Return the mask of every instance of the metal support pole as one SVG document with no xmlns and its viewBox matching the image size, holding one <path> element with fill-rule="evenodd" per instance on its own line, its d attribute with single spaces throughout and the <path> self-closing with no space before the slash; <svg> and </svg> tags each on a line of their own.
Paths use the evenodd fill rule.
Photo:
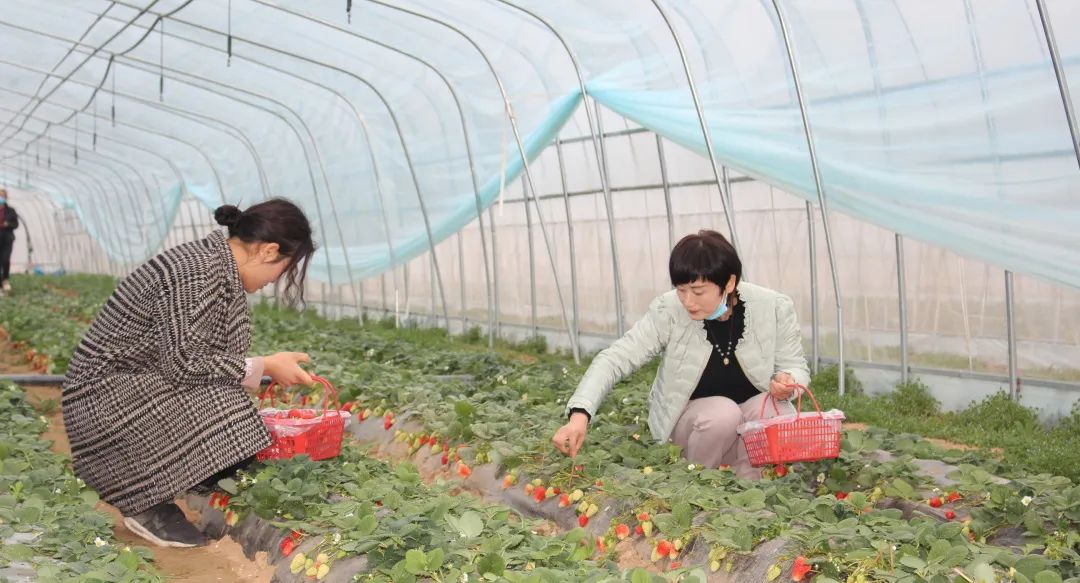
<svg viewBox="0 0 1080 583">
<path fill-rule="evenodd" d="M 1079 165 L 1080 163 L 1080 129 L 1070 94 L 1065 72 L 1054 34 L 1045 0 L 1036 0 L 1036 4 L 1049 50 L 1064 108 L 1075 154 Z"/>
<path fill-rule="evenodd" d="M 675 242 L 673 217 L 670 187 L 663 144 L 663 140 L 660 134 L 656 134 L 655 136 L 659 160 L 659 164 L 663 189 L 667 223 L 669 250 L 673 249 Z"/>
<path fill-rule="evenodd" d="M 617 334 L 621 337 L 625 332 L 625 318 L 624 313 L 621 280 L 621 275 L 618 269 L 618 253 L 617 240 L 614 234 L 614 213 L 612 197 L 608 196 L 604 200 L 607 221 L 612 232 L 610 239 L 611 253 L 616 259 L 613 263 L 613 273 L 617 327 Z M 597 129 L 599 133 L 600 153 L 600 163 L 604 170 L 604 176 L 610 175 L 607 169 L 607 153 L 601 112 L 599 102 L 595 102 L 596 120 Z M 586 102 L 584 107 L 589 107 Z"/>
<path fill-rule="evenodd" d="M 580 314 L 577 269 L 576 247 L 567 177 L 561 142 L 556 140 L 556 152 L 566 216 L 568 235 L 572 314 L 572 324 L 568 332 L 571 337 L 577 339 L 571 345 L 575 362 L 580 364 Z"/>
<path fill-rule="evenodd" d="M 806 204 L 808 237 L 811 305 L 812 341 L 811 354 L 811 369 L 814 374 L 819 373 L 820 361 L 820 323 L 819 292 L 817 266 L 816 226 L 814 220 L 814 212 L 813 204 L 807 200 Z"/>
<path fill-rule="evenodd" d="M 731 244 L 739 250 L 738 240 L 731 205 L 730 192 L 725 191 L 722 185 L 722 177 L 705 114 L 682 42 L 666 12 L 661 6 L 658 0 L 651 1 L 662 17 L 670 32 L 674 41 L 682 63 L 688 85 L 702 131 L 706 149 L 725 213 L 725 217 L 731 238 Z"/>
<path fill-rule="evenodd" d="M 1013 400 L 1020 400 L 1020 385 L 1018 367 L 1015 316 L 1014 275 L 1012 271 L 1005 271 L 1005 289 L 1007 340 L 1009 375 L 1010 395 Z"/>
<path fill-rule="evenodd" d="M 537 323 L 537 298 L 536 265 L 535 254 L 533 240 L 533 230 L 531 213 L 528 201 L 529 197 L 527 191 L 528 186 L 523 177 L 521 182 L 526 220 L 526 226 L 528 257 L 529 261 L 528 267 L 529 271 L 530 295 L 530 333 L 534 337 L 538 334 Z M 539 206 L 536 211 L 539 212 Z"/>
<path fill-rule="evenodd" d="M 841 295 L 839 280 L 823 184 L 815 145 L 807 111 L 805 100 L 796 62 L 795 54 L 787 24 L 785 20 L 778 0 L 772 0 L 783 36 L 790 68 L 797 96 L 811 163 L 823 224 L 823 228 L 830 265 L 836 303 L 838 344 L 839 393 L 842 397 L 845 393 L 845 384 L 846 368 L 844 354 L 844 334 Z"/>
<path fill-rule="evenodd" d="M 908 338 L 908 318 L 907 307 L 904 244 L 902 235 L 895 234 L 899 312 L 901 383 L 908 383 L 910 374 Z"/>
<path fill-rule="evenodd" d="M 494 323 L 493 321 L 494 332 L 489 339 L 489 346 L 493 346 L 493 338 L 497 337 L 501 337 L 501 315 L 499 293 L 499 276 L 496 231 L 496 226 L 494 206 L 488 206 L 492 260 L 491 262 L 492 268 L 493 300 L 494 306 Z"/>
</svg>

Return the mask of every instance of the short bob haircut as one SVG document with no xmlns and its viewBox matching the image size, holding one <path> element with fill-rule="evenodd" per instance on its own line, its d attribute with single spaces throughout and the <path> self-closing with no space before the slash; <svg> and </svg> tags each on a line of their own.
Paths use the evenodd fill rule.
<svg viewBox="0 0 1080 583">
<path fill-rule="evenodd" d="M 672 250 L 669 261 L 669 272 L 672 285 L 677 286 L 703 280 L 713 282 L 723 289 L 733 274 L 736 279 L 736 286 L 741 280 L 742 264 L 733 245 L 721 234 L 712 230 L 701 230 L 697 233 L 688 235 L 681 239 Z"/>
</svg>

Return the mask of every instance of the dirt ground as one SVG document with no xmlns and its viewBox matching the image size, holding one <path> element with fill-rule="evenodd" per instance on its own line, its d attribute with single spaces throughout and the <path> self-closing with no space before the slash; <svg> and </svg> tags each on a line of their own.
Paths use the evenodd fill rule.
<svg viewBox="0 0 1080 583">
<path fill-rule="evenodd" d="M 249 560 L 244 554 L 239 543 L 228 537 L 212 542 L 206 547 L 186 549 L 154 547 L 127 529 L 119 512 L 111 506 L 102 502 L 97 509 L 113 517 L 114 533 L 118 541 L 124 544 L 148 547 L 153 555 L 155 565 L 167 581 L 179 583 L 265 583 L 272 579 L 274 568 L 268 564 L 265 553 L 259 553 L 254 561 Z M 71 454 L 60 408 L 61 390 L 57 387 L 25 387 L 30 400 L 36 407 L 44 406 L 49 425 L 42 438 L 52 442 L 52 450 L 67 457 Z M 11 374 L 20 373 L 25 374 L 33 372 L 6 343 L 0 349 L 0 373 Z M 180 505 L 191 519 L 193 514 L 181 501 Z M 48 405 L 51 400 L 56 406 Z"/>
</svg>

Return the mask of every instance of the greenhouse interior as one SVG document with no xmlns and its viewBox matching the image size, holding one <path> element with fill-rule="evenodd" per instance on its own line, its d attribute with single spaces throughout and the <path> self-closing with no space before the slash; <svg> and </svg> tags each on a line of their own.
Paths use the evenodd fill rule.
<svg viewBox="0 0 1080 583">
<path fill-rule="evenodd" d="M 291 0 L 0 0 L 0 581 L 488 581 L 1080 583 L 1080 25 L 1080 4 L 1064 0 L 374 0 L 306 2 Z"/>
</svg>

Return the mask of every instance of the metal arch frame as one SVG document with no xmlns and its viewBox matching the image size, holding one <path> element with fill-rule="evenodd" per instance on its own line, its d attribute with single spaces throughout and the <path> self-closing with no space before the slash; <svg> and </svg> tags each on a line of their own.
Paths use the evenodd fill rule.
<svg viewBox="0 0 1080 583">
<path fill-rule="evenodd" d="M 373 92 L 385 106 L 395 126 L 413 177 L 430 245 L 434 254 L 434 243 L 426 207 L 416 174 L 414 166 L 401 130 L 400 123 L 383 95 L 370 83 L 365 79 L 346 70 L 300 55 L 286 51 L 244 38 L 233 35 L 233 42 L 238 40 L 255 47 L 279 53 L 342 73 L 361 82 Z M 308 134 L 316 153 L 322 172 L 324 184 L 330 197 L 332 207 L 334 207 L 333 196 L 326 175 L 325 169 L 322 165 L 322 157 L 313 135 L 298 114 L 286 105 L 274 99 L 257 93 L 226 85 L 230 89 L 244 93 L 250 93 L 271 101 L 293 113 L 304 127 Z M 326 86 L 295 74 L 248 57 L 247 60 L 313 84 L 323 88 L 341 97 L 344 102 L 348 104 L 361 123 L 366 134 L 367 129 L 363 119 L 349 101 L 332 89 Z M 442 282 L 441 271 L 438 267 L 438 262 L 435 258 L 436 276 L 439 282 L 440 294 L 442 300 L 444 319 L 449 327 L 449 319 Z M 351 263 L 348 259 L 343 236 L 340 230 L 340 223 L 335 223 L 338 225 L 339 235 L 346 258 L 346 266 L 349 273 L 349 279 L 354 291 L 354 297 L 359 298 L 355 285 L 355 279 L 351 274 Z M 175 21 L 216 34 L 225 35 L 219 31 L 188 22 L 174 17 Z M 219 84 L 218 82 L 193 74 L 181 71 L 181 73 L 210 83 Z M 175 35 L 170 35 L 204 47 L 203 43 Z M 369 151 L 373 151 L 372 142 L 368 139 Z M 130 60 L 140 61 L 131 57 L 124 57 Z M 237 56 L 233 50 L 233 57 Z M 331 280 L 330 285 L 334 285 Z"/>
<path fill-rule="evenodd" d="M 139 13 L 135 15 L 130 22 L 115 32 L 98 47 L 94 47 L 90 55 L 81 63 L 75 66 L 72 70 L 62 77 L 61 81 L 44 96 L 36 98 L 37 102 L 26 115 L 28 120 L 30 114 L 35 113 L 38 107 L 50 97 L 67 81 L 107 45 L 120 36 L 125 30 L 160 0 L 153 0 L 147 7 L 139 7 Z M 23 122 L 11 136 L 0 138 L 0 146 L 4 145 L 25 127 L 25 118 Z M 5 123 L 0 133 L 5 133 L 15 119 Z M 173 11 L 179 11 L 193 0 L 188 0 Z M 140 44 L 146 37 L 141 38 L 128 50 L 132 50 Z M 79 45 L 83 43 L 76 41 Z"/>
<path fill-rule="evenodd" d="M 128 194 L 128 201 L 131 210 L 135 208 L 135 192 L 138 188 L 133 188 L 117 170 L 112 166 L 106 163 L 96 161 L 87 156 L 82 160 L 86 163 L 101 167 L 114 174 L 118 182 Z M 48 135 L 42 134 L 41 137 L 51 142 L 55 142 L 62 145 L 71 147 L 75 142 L 67 142 Z M 88 150 L 85 154 L 92 154 L 99 157 L 118 162 L 122 165 L 127 165 L 123 161 L 103 154 L 99 152 L 93 152 Z M 17 155 L 25 155 L 26 150 L 31 142 L 27 142 L 20 154 L 16 147 L 6 145 L 1 147 L 12 150 Z M 134 169 L 129 166 L 129 168 L 143 184 L 144 189 L 149 198 L 149 187 L 138 173 Z M 127 257 L 128 261 L 134 262 L 133 257 Z M 54 164 L 62 163 L 57 161 Z M 77 165 L 77 161 L 72 164 Z M 104 181 L 109 179 L 102 178 Z M 131 214 L 135 214 L 132 210 Z"/>
<path fill-rule="evenodd" d="M 71 189 L 68 180 L 82 181 L 65 173 L 56 172 L 51 170 L 47 170 L 50 176 L 44 179 L 38 179 L 43 183 L 65 184 L 64 188 Z M 105 273 L 113 272 L 112 259 L 107 256 L 107 253 L 102 253 L 98 256 L 89 257 L 91 261 L 104 259 L 105 262 L 98 261 L 99 264 L 98 269 Z M 60 264 L 63 266 L 64 253 L 62 237 L 58 230 L 56 237 Z M 14 166 L 7 162 L 0 162 L 0 165 L 5 165 Z M 63 210 L 63 207 L 59 207 L 58 210 Z M 99 245 L 102 251 L 105 249 Z M 53 178 L 52 174 L 58 175 Z M 97 180 L 94 176 L 90 178 Z"/>
<path fill-rule="evenodd" d="M 347 70 L 301 55 L 297 54 L 234 35 L 232 40 L 244 42 L 255 47 L 279 53 L 344 74 L 362 83 L 370 89 L 379 99 L 383 103 L 390 115 L 397 131 L 401 143 L 412 175 L 416 179 L 415 168 L 407 149 L 400 125 L 387 100 L 372 84 L 365 79 Z M 247 57 L 246 60 L 315 85 L 337 95 L 351 110 L 360 123 L 369 147 L 369 153 L 372 159 L 373 171 L 375 175 L 376 185 L 382 197 L 381 184 L 378 173 L 378 165 L 375 159 L 373 143 L 370 138 L 370 132 L 363 118 L 349 100 L 332 88 L 328 86 L 275 66 Z M 418 180 L 413 180 L 417 191 L 422 213 L 424 217 L 430 247 L 434 254 L 434 243 L 426 208 Z M 434 261 L 436 268 L 436 276 L 439 281 L 440 293 L 442 300 L 444 316 L 447 326 L 449 326 L 449 319 L 440 270 L 437 259 Z M 219 35 L 225 34 L 210 28 L 175 18 L 173 20 L 195 28 Z M 288 10 L 261 2 L 258 3 L 332 27 L 336 27 L 313 18 L 300 15 Z M 439 71 L 424 61 L 400 51 L 396 51 L 426 65 L 444 80 L 449 89 L 449 83 Z M 351 274 L 351 262 L 349 262 L 345 250 L 347 268 L 350 274 L 350 280 L 353 284 L 354 296 L 358 297 L 355 286 L 355 279 Z M 218 50 L 203 43 L 177 35 L 169 35 L 194 44 Z M 464 130 L 464 116 L 455 92 L 451 89 L 451 93 L 457 103 L 462 119 L 462 125 Z M 393 262 L 395 254 L 392 248 L 392 244 L 389 240 L 389 228 L 387 224 L 388 244 Z M 359 35 L 353 35 L 371 42 L 384 46 L 386 46 Z M 470 153 L 469 161 L 472 166 L 472 158 Z M 381 205 L 385 206 L 385 201 L 380 201 Z M 233 57 L 237 56 L 234 48 Z M 326 182 L 325 171 L 324 169 L 324 182 Z M 329 186 L 327 182 L 326 187 L 329 193 Z M 383 213 L 385 224 L 385 207 Z M 344 251 L 344 241 L 341 236 Z M 310 140 L 315 141 L 312 135 Z"/>
<path fill-rule="evenodd" d="M 131 128 L 138 131 L 146 133 L 159 138 L 165 138 L 187 146 L 194 150 L 205 160 L 213 175 L 219 192 L 224 196 L 224 186 L 217 168 L 209 157 L 198 146 L 184 139 L 163 132 L 159 132 L 143 126 L 123 121 L 117 120 L 115 125 Z M 5 87 L 0 87 L 0 91 L 11 93 L 24 97 L 28 97 L 30 95 Z M 108 116 L 83 111 L 84 114 L 100 120 L 110 120 Z M 70 109 L 75 110 L 76 108 L 67 105 L 51 102 L 50 106 L 66 109 Z"/>
<path fill-rule="evenodd" d="M 570 323 L 567 313 L 553 250 L 544 219 L 536 200 L 536 191 L 527 155 L 517 125 L 513 109 L 501 79 L 487 55 L 475 40 L 465 32 L 453 25 L 432 16 L 397 6 L 390 5 L 382 0 L 368 0 L 372 3 L 436 23 L 453 31 L 466 40 L 479 54 L 489 69 L 498 87 L 505 106 L 518 150 L 522 160 L 523 168 L 538 215 L 549 256 L 552 266 L 552 270 L 564 325 L 569 329 Z M 570 333 L 572 346 L 576 346 L 578 340 Z"/>
<path fill-rule="evenodd" d="M 459 96 L 453 85 L 441 71 L 425 59 L 406 51 L 381 42 L 365 35 L 360 34 L 313 16 L 303 14 L 287 8 L 268 3 L 264 0 L 250 0 L 257 4 L 269 7 L 320 25 L 379 46 L 413 60 L 426 67 L 437 75 L 447 88 L 458 110 L 467 158 L 477 211 L 477 217 L 481 239 L 481 243 L 485 272 L 485 280 L 488 306 L 489 346 L 493 346 L 494 334 L 493 320 L 495 316 L 492 301 L 493 292 L 491 287 L 492 283 L 483 219 L 482 206 L 479 193 L 480 190 L 475 165 L 475 158 L 468 132 L 464 110 Z M 464 315 L 465 305 L 463 296 L 462 308 Z M 369 149 L 374 149 L 369 139 Z M 373 157 L 373 169 L 377 167 Z M 378 185 L 378 173 L 376 169 L 376 180 Z M 387 225 L 387 235 L 389 240 L 389 229 Z M 463 327 L 466 320 L 463 314 Z M 394 254 L 391 252 L 392 264 Z M 461 263 L 463 268 L 463 257 Z"/>
<path fill-rule="evenodd" d="M 589 130 L 606 207 L 609 240 L 611 248 L 617 323 L 620 336 L 624 333 L 625 329 L 622 282 L 613 212 L 613 201 L 602 139 L 603 135 L 600 126 L 599 110 L 594 114 L 588 103 L 589 95 L 580 62 L 566 39 L 549 20 L 530 10 L 512 3 L 508 0 L 493 0 L 525 13 L 544 25 L 563 47 L 572 65 L 578 84 Z M 572 291 L 573 311 L 578 312 L 577 293 Z M 578 323 L 576 317 L 570 334 L 579 336 Z M 580 353 L 575 347 L 575 360 L 580 361 Z M 571 251 L 571 263 L 575 262 L 573 251 Z M 576 283 L 572 283 L 572 287 L 576 287 Z"/>
<path fill-rule="evenodd" d="M 262 110 L 278 118 L 293 131 L 307 160 L 307 167 L 320 220 L 320 229 L 323 229 L 323 220 L 314 174 L 306 145 L 297 129 L 280 113 L 233 96 L 191 82 L 184 79 L 179 79 L 172 75 L 172 79 L 199 89 L 222 96 L 235 102 Z M 118 54 L 108 58 L 110 70 L 114 64 L 119 64 L 115 57 L 120 56 L 131 62 L 125 64 L 131 68 L 165 76 L 164 72 L 179 73 L 212 84 L 225 85 L 209 79 L 159 64 L 154 64 L 138 58 Z M 293 115 L 308 134 L 314 146 L 317 160 L 325 178 L 325 169 L 322 165 L 322 159 L 310 130 L 304 121 L 294 110 L 272 98 L 233 86 L 224 85 L 231 90 L 252 95 L 274 103 Z M 32 33 L 69 43 L 81 49 L 85 44 L 24 27 L 15 26 L 13 27 Z M 153 67 L 153 71 L 148 71 L 132 64 L 133 63 L 148 64 Z M 328 269 L 328 276 L 331 280 L 329 285 L 333 286 L 332 271 Z M 328 249 L 324 248 L 328 263 L 331 264 Z M 326 193 L 332 197 L 332 191 Z M 325 229 L 322 235 L 325 241 Z"/>
<path fill-rule="evenodd" d="M 311 158 L 306 145 L 299 130 L 281 113 L 220 91 L 176 76 L 177 74 L 196 79 L 204 83 L 223 86 L 230 90 L 260 98 L 279 106 L 293 116 L 307 135 L 314 150 L 315 160 L 318 164 L 333 208 L 333 192 L 329 187 L 322 155 L 310 129 L 299 114 L 290 107 L 275 99 L 260 93 L 221 83 L 203 76 L 173 68 L 156 65 L 135 57 L 123 56 L 129 62 L 123 64 L 146 73 L 155 72 L 144 68 L 148 66 L 157 69 L 165 77 L 189 86 L 212 93 L 246 106 L 262 110 L 279 119 L 293 132 L 304 154 L 317 212 L 320 219 L 319 225 L 323 239 L 327 240 L 324 224 L 327 222 L 323 215 Z M 329 286 L 335 287 L 332 272 L 328 246 L 324 246 L 324 252 L 328 265 Z M 343 252 L 347 254 L 340 230 L 340 225 L 335 219 L 334 224 L 339 228 L 339 238 L 342 242 Z M 140 66 L 132 65 L 139 62 Z M 164 74 L 165 70 L 171 74 Z"/>
<path fill-rule="evenodd" d="M 34 239 L 29 228 L 27 228 L 24 233 L 26 237 L 27 245 L 27 274 L 32 265 L 34 265 L 33 256 L 33 252 L 35 248 L 34 241 L 37 240 L 47 253 L 54 251 L 55 238 L 55 232 L 42 230 L 40 239 Z M 48 216 L 51 207 L 56 207 L 48 198 L 48 194 L 43 192 L 35 188 L 24 191 L 31 195 L 27 200 L 27 206 L 31 206 L 36 213 Z"/>
<path fill-rule="evenodd" d="M 269 185 L 265 171 L 265 167 L 253 144 L 243 131 L 235 126 L 212 116 L 205 115 L 194 111 L 142 98 L 133 94 L 118 91 L 113 93 L 137 104 L 164 111 L 226 134 L 240 142 L 252 156 L 264 195 L 269 197 Z M 14 62 L 0 59 L 0 65 L 4 65 L 22 69 L 51 77 L 60 77 L 55 74 Z M 50 34 L 21 27 L 0 21 L 0 26 L 5 26 L 52 38 L 58 38 Z M 71 79 L 68 83 L 89 87 L 97 87 L 92 83 Z M 71 106 L 52 103 L 56 106 L 79 110 Z M 223 129 L 213 124 L 218 124 L 228 129 Z"/>
<path fill-rule="evenodd" d="M 780 5 L 780 0 L 772 0 L 773 5 L 783 37 L 789 65 L 797 96 L 811 163 L 823 226 L 832 275 L 837 314 L 838 358 L 839 365 L 838 370 L 839 395 L 845 395 L 845 380 L 846 372 L 844 354 L 843 312 L 837 267 L 834 253 L 824 190 L 817 154 L 798 70 L 793 44 L 790 38 L 790 33 Z"/>
<path fill-rule="evenodd" d="M 38 189 L 32 187 L 28 190 L 24 190 L 34 195 L 35 201 L 39 207 L 45 207 L 47 203 L 51 203 L 55 208 L 51 209 L 52 213 L 45 213 L 48 214 L 54 213 L 60 207 L 48 199 L 49 194 Z M 61 252 L 58 248 L 59 237 L 54 226 L 51 232 L 53 236 L 45 239 L 47 245 L 51 240 L 52 249 L 56 254 L 59 259 Z M 56 190 L 58 182 L 52 177 L 41 179 L 39 176 L 38 181 Z M 12 164 L 4 161 L 1 165 L 10 166 L 16 169 L 16 173 L 18 173 L 17 167 Z M 45 199 L 46 203 L 41 202 L 41 198 Z"/>
<path fill-rule="evenodd" d="M 571 210 L 571 206 L 565 165 L 563 157 L 562 143 L 556 139 L 556 152 L 560 174 L 560 184 L 561 184 L 567 223 L 570 259 L 570 272 L 573 316 L 573 329 L 572 333 L 580 338 L 580 310 L 576 258 L 576 245 Z M 580 362 L 580 350 L 578 344 L 574 344 L 572 348 L 574 352 L 575 362 Z"/>
<path fill-rule="evenodd" d="M 1045 0 L 1035 0 L 1045 38 L 1052 62 L 1072 140 L 1072 143 L 1078 164 L 1080 164 L 1080 129 L 1071 96 L 1066 75 L 1050 19 L 1050 15 Z"/>
<path fill-rule="evenodd" d="M 182 173 L 172 161 L 152 150 L 143 148 L 125 141 L 109 136 L 104 135 L 99 137 L 104 141 L 114 142 L 123 146 L 134 149 L 138 152 L 148 154 L 161 160 L 166 164 L 176 177 L 177 181 L 182 184 L 184 182 Z M 126 167 L 138 176 L 143 184 L 147 197 L 147 201 L 152 205 L 156 204 L 149 191 L 149 186 L 134 167 L 127 163 L 123 159 L 115 158 L 108 156 L 102 156 L 112 160 L 116 160 L 122 165 Z M 31 113 L 30 119 L 33 119 L 50 127 L 54 126 L 67 128 L 67 122 L 57 124 L 49 120 L 43 119 Z M 0 111 L 13 111 L 8 108 L 0 107 Z M 60 143 L 62 141 L 56 138 L 46 137 Z M 90 149 L 87 153 L 96 153 L 96 150 Z M 66 145 L 73 145 L 69 142 L 62 142 Z"/>
<path fill-rule="evenodd" d="M 99 152 L 95 150 L 87 149 L 84 155 L 94 155 L 113 162 L 127 168 L 141 183 L 148 203 L 154 205 L 154 200 L 147 182 L 134 166 L 122 159 Z M 116 142 L 141 152 L 150 154 L 166 162 L 170 169 L 177 173 L 177 177 L 180 178 L 178 171 L 172 163 L 158 154 L 132 146 L 111 138 L 105 138 L 103 135 L 103 139 Z M 44 139 L 73 148 L 76 143 L 67 141 L 48 135 L 44 135 Z M 46 123 L 48 127 L 62 127 L 69 129 L 65 122 L 57 124 L 47 120 L 42 120 L 30 114 L 29 119 L 35 119 L 42 123 Z M 113 167 L 107 167 L 125 184 L 123 177 Z M 143 235 L 143 241 L 149 249 L 149 241 L 141 230 L 139 234 Z"/>
<path fill-rule="evenodd" d="M 658 0 L 650 0 L 660 14 L 671 34 L 674 41 L 681 60 L 702 131 L 711 166 L 718 188 L 721 192 L 721 201 L 724 207 L 725 217 L 733 245 L 737 250 L 739 247 L 733 213 L 733 201 L 730 192 L 724 192 L 722 176 L 713 146 L 711 135 L 706 119 L 705 114 L 689 64 L 684 47 L 668 15 Z"/>
<path fill-rule="evenodd" d="M 69 168 L 72 170 L 66 173 L 53 170 L 50 168 L 44 169 L 44 172 L 53 173 L 70 179 L 80 184 L 83 192 L 93 192 L 95 188 L 87 187 L 93 185 L 99 193 L 104 206 L 112 211 L 112 201 L 102 183 L 106 179 L 90 173 L 78 170 L 74 166 L 61 161 L 55 161 L 56 166 Z M 102 244 L 104 255 L 107 262 L 106 269 L 116 275 L 122 272 L 121 261 L 125 260 L 122 256 L 114 258 Z M 105 236 L 110 237 L 117 243 L 118 250 L 120 246 L 114 233 L 109 233 Z M 9 145 L 0 148 L 1 149 L 10 149 Z M 84 182 L 83 177 L 91 182 Z M 92 236 L 88 229 L 87 234 Z M 96 207 L 100 213 L 100 207 Z"/>
</svg>

